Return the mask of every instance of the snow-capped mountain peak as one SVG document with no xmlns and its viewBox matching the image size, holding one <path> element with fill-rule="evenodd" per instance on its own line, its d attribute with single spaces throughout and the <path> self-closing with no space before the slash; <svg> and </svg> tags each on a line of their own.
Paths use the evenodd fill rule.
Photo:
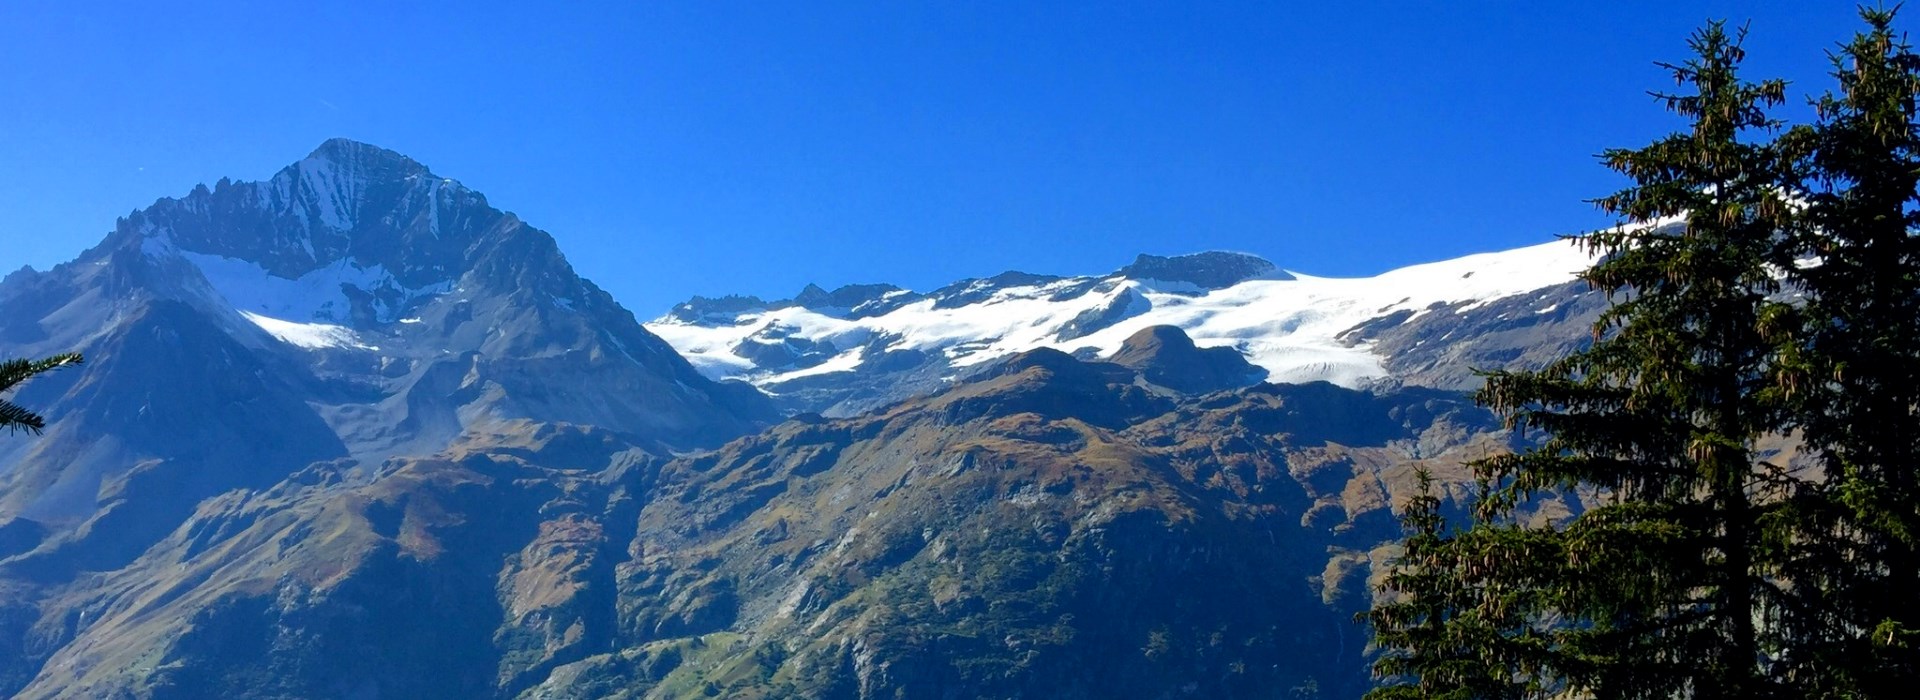
<svg viewBox="0 0 1920 700">
<path fill-rule="evenodd" d="M 815 286 L 793 300 L 766 302 L 753 297 L 696 298 L 647 325 L 711 377 L 744 379 L 811 410 L 849 411 L 934 388 L 986 362 L 1038 348 L 1053 348 L 1089 358 L 1111 358 L 1133 335 L 1156 325 L 1179 328 L 1201 347 L 1231 347 L 1277 382 L 1329 381 L 1352 387 L 1396 376 L 1374 343 L 1430 314 L 1471 315 L 1491 305 L 1545 290 L 1534 312 L 1550 312 L 1563 295 L 1584 292 L 1569 285 L 1592 258 L 1570 243 L 1558 242 L 1404 268 L 1365 278 L 1328 278 L 1290 272 L 1254 255 L 1217 252 L 1168 257 L 1142 255 L 1132 264 L 1104 276 L 1064 277 L 1018 273 L 961 281 L 924 295 L 890 286 L 849 287 L 829 294 Z M 868 299 L 852 309 L 823 303 L 835 296 Z M 1519 312 L 1502 307 L 1491 312 L 1502 320 Z"/>
<path fill-rule="evenodd" d="M 1222 289 L 1251 279 L 1291 279 L 1290 275 L 1271 262 L 1257 256 L 1241 253 L 1211 251 L 1193 254 L 1169 257 L 1140 254 L 1133 263 L 1119 270 L 1116 275 L 1135 280 L 1191 285 L 1202 290 Z"/>
<path fill-rule="evenodd" d="M 149 426 L 151 415 L 174 410 L 206 415 L 212 405 L 238 434 L 272 435 L 281 422 L 303 428 L 299 440 L 326 447 L 317 454 L 378 460 L 392 454 L 437 451 L 463 435 L 523 419 L 588 424 L 628 434 L 663 451 L 730 439 L 773 413 L 763 398 L 742 387 L 723 387 L 704 378 L 601 289 L 576 274 L 550 235 L 488 205 L 483 197 L 392 151 L 336 139 L 266 180 L 201 186 L 127 215 L 103 243 L 48 272 L 20 271 L 0 281 L 0 350 L 13 357 L 82 350 L 91 362 L 87 382 L 77 386 L 41 383 L 69 394 L 40 397 L 64 427 L 42 442 L 73 454 L 100 446 L 83 466 L 63 458 L 36 461 L 0 449 L 0 477 L 43 470 L 34 485 L 68 479 L 70 485 L 15 491 L 15 500 L 66 518 L 91 513 L 100 481 L 182 445 L 242 443 L 224 438 L 184 441 L 156 432 L 150 442 L 98 443 L 87 425 Z M 193 468 L 256 468 L 254 458 L 198 456 Z M 194 363 L 190 373 L 155 358 Z M 193 481 L 205 489 L 236 482 Z"/>
<path fill-rule="evenodd" d="M 345 139 L 333 139 L 264 181 L 246 182 L 220 181 L 214 188 L 198 187 L 182 198 L 164 198 L 122 220 L 115 237 L 125 246 L 137 246 L 146 257 L 183 260 L 198 271 L 225 303 L 250 318 L 355 329 L 398 323 L 424 300 L 450 292 L 477 263 L 473 256 L 483 241 L 521 235 L 524 225 L 487 205 L 484 197 L 451 179 L 438 177 L 422 164 L 393 151 Z M 308 337 L 341 337 L 333 329 Z"/>
<path fill-rule="evenodd" d="M 122 222 L 122 235 L 154 239 L 165 245 L 143 243 L 150 250 L 163 247 L 255 263 L 273 275 L 291 280 L 345 260 L 362 267 L 381 264 L 411 284 L 429 283 L 504 215 L 488 207 L 484 197 L 451 179 L 435 176 L 426 166 L 393 151 L 344 139 L 331 139 L 307 156 L 260 182 L 234 182 L 224 179 L 210 189 L 203 185 L 181 198 L 164 198 Z"/>
<path fill-rule="evenodd" d="M 369 191 L 393 182 L 422 182 L 431 187 L 439 184 L 425 166 L 393 151 L 346 139 L 336 138 L 327 141 L 305 158 L 282 170 L 264 184 L 260 193 L 263 205 L 295 216 L 310 226 L 337 232 L 351 232 L 359 226 L 364 205 L 368 204 Z M 428 199 L 430 204 L 437 204 L 438 197 Z M 451 187 L 460 187 L 449 180 Z"/>
</svg>

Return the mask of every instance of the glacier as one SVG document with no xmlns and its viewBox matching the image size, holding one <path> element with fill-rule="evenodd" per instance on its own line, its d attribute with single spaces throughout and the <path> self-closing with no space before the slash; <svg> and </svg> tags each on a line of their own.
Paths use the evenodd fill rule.
<svg viewBox="0 0 1920 700">
<path fill-rule="evenodd" d="M 883 351 L 910 350 L 943 355 L 954 368 L 965 368 L 1042 347 L 1109 357 L 1134 333 L 1154 325 L 1181 327 L 1200 347 L 1233 347 L 1277 382 L 1327 381 L 1352 388 L 1388 375 L 1369 343 L 1348 338 L 1347 332 L 1374 319 L 1400 314 L 1408 320 L 1444 307 L 1461 314 L 1479 305 L 1574 281 L 1594 257 L 1569 241 L 1558 241 L 1401 268 L 1370 277 L 1318 277 L 1295 271 L 1259 276 L 1216 289 L 1150 279 L 1130 279 L 1117 273 L 1100 279 L 1071 278 L 999 287 L 983 300 L 953 306 L 930 296 L 876 315 L 854 318 L 843 309 L 796 306 L 749 309 L 732 316 L 693 318 L 669 314 L 645 324 L 712 379 L 742 379 L 768 390 L 799 378 L 857 370 L 876 354 L 873 342 L 880 339 Z M 832 357 L 804 367 L 762 365 L 741 352 L 747 344 L 772 340 L 834 349 Z M 1103 313 L 1123 301 L 1118 320 L 1083 336 L 1070 331 L 1076 320 Z M 1551 311 L 1552 301 L 1543 299 L 1541 312 Z M 986 291 L 979 281 L 966 291 Z"/>
</svg>

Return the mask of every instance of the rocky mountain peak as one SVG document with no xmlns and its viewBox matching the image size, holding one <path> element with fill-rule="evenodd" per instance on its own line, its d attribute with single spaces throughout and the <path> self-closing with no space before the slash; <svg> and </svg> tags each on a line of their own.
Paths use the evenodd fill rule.
<svg viewBox="0 0 1920 700">
<path fill-rule="evenodd" d="M 1116 274 L 1129 279 L 1187 283 L 1203 289 L 1222 289 L 1250 279 L 1292 279 L 1271 262 L 1257 256 L 1241 253 L 1210 251 L 1200 253 L 1168 257 L 1140 254 L 1132 264 L 1120 269 Z"/>
<path fill-rule="evenodd" d="M 878 283 L 874 284 L 855 284 L 843 285 L 829 292 L 812 284 L 792 301 L 797 305 L 818 310 L 856 311 L 900 296 L 907 291 L 890 284 Z"/>
<path fill-rule="evenodd" d="M 221 180 L 214 188 L 199 186 L 183 197 L 162 199 L 120 221 L 118 239 L 133 241 L 151 255 L 176 251 L 250 263 L 279 278 L 294 279 L 334 264 L 363 268 L 378 265 L 419 285 L 445 280 L 448 266 L 457 263 L 468 247 L 510 217 L 488 206 L 484 197 L 453 180 L 435 176 L 425 165 L 394 151 L 338 137 L 325 142 L 305 157 L 259 182 Z"/>
<path fill-rule="evenodd" d="M 728 295 L 720 297 L 695 296 L 673 307 L 666 316 L 683 323 L 723 323 L 749 315 L 796 307 L 837 317 L 860 318 L 882 314 L 919 300 L 925 296 L 890 284 L 880 283 L 843 285 L 829 291 L 815 283 L 809 283 L 791 299 L 767 300 L 752 295 Z"/>
<path fill-rule="evenodd" d="M 337 137 L 329 139 L 313 150 L 300 164 L 325 165 L 356 175 L 370 181 L 403 179 L 417 175 L 432 175 L 427 167 L 411 158 L 392 150 L 350 139 Z"/>
<path fill-rule="evenodd" d="M 831 295 L 828 291 L 816 284 L 809 283 L 792 299 L 793 303 L 804 307 L 810 307 L 826 305 Z"/>
<path fill-rule="evenodd" d="M 183 260 L 195 267 L 234 308 L 300 324 L 315 321 L 360 326 L 395 322 L 419 300 L 449 291 L 463 275 L 479 272 L 508 290 L 519 277 L 571 277 L 548 236 L 487 204 L 485 197 L 453 180 L 436 176 L 425 165 L 394 151 L 346 139 L 332 139 L 264 181 L 222 181 L 210 189 L 201 185 L 180 198 L 163 198 L 121 220 L 109 247 L 136 248 L 151 260 Z M 554 289 L 545 293 L 571 299 L 570 289 Z"/>
<path fill-rule="evenodd" d="M 1177 326 L 1165 325 L 1157 325 L 1141 329 L 1123 341 L 1120 349 L 1114 357 L 1115 362 L 1124 357 L 1162 354 L 1166 352 L 1184 353 L 1194 351 L 1196 347 L 1191 338 Z"/>
<path fill-rule="evenodd" d="M 1198 394 L 1253 385 L 1266 377 L 1266 371 L 1250 363 L 1232 347 L 1199 348 L 1178 326 L 1157 325 L 1141 329 L 1126 339 L 1107 361 L 1139 371 L 1151 383 L 1185 393 Z"/>
<path fill-rule="evenodd" d="M 668 314 L 669 317 L 690 323 L 695 323 L 713 319 L 730 319 L 747 312 L 765 309 L 770 306 L 768 302 L 756 296 L 746 295 L 727 295 L 719 297 L 710 297 L 695 295 L 685 302 L 675 305 Z"/>
</svg>

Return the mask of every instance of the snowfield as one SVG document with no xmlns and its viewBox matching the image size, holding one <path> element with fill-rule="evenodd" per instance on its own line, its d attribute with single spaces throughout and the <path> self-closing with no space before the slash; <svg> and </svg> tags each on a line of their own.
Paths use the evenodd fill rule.
<svg viewBox="0 0 1920 700">
<path fill-rule="evenodd" d="M 1405 311 L 1417 316 L 1436 306 L 1475 305 L 1572 281 L 1593 259 L 1569 241 L 1555 242 L 1403 268 L 1366 278 L 1325 278 L 1288 271 L 1294 279 L 1253 279 L 1209 292 L 1186 284 L 1110 277 L 1084 294 L 1064 299 L 1052 298 L 1085 279 L 1001 288 L 985 301 L 941 309 L 932 297 L 869 318 L 849 319 L 840 309 L 777 308 L 753 310 L 736 315 L 731 322 L 688 321 L 669 315 L 645 324 L 711 378 L 739 378 L 764 387 L 812 375 L 857 370 L 873 354 L 864 347 L 878 338 L 886 350 L 914 350 L 945 355 L 955 367 L 964 367 L 1044 346 L 1070 352 L 1091 347 L 1101 358 L 1116 352 L 1124 340 L 1146 326 L 1179 326 L 1201 347 L 1232 346 L 1269 373 L 1270 381 L 1293 382 L 1324 380 L 1352 387 L 1387 374 L 1368 345 L 1343 342 L 1340 334 L 1370 320 Z M 829 343 L 836 354 L 824 362 L 805 368 L 760 366 L 735 350 L 757 338 L 759 342 Z M 1071 321 L 1125 303 L 1119 322 L 1082 337 L 1062 338 Z"/>
<path fill-rule="evenodd" d="M 357 336 L 349 329 L 341 326 L 322 323 L 297 323 L 269 317 L 242 310 L 240 315 L 281 341 L 306 349 L 351 348 L 374 350 L 379 349 L 361 343 Z"/>
<path fill-rule="evenodd" d="M 372 305 L 377 321 L 387 323 L 398 321 L 395 317 L 419 298 L 447 293 L 452 287 L 451 281 L 420 288 L 410 288 L 398 282 L 392 274 L 380 265 L 361 266 L 348 259 L 339 260 L 294 279 L 280 278 L 253 262 L 180 250 L 179 255 L 195 265 L 211 285 L 237 310 L 275 318 L 341 323 L 347 321 L 350 303 L 343 288 L 351 287 L 373 295 Z"/>
</svg>

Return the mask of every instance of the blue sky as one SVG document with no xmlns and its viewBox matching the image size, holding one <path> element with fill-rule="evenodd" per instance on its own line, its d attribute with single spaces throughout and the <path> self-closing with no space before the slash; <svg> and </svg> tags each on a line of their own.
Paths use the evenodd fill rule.
<svg viewBox="0 0 1920 700">
<path fill-rule="evenodd" d="M 1685 58 L 1685 35 L 1707 18 L 1751 19 L 1749 75 L 1792 79 L 1796 95 L 1827 88 L 1825 51 L 1857 26 L 1849 3 L 1623 2 L 1141 3 L 930 2 L 842 3 L 316 3 L 4 3 L 0 19 L 0 267 L 51 266 L 100 240 L 118 215 L 222 177 L 261 179 L 335 135 L 376 143 L 412 156 L 553 234 L 576 266 L 646 319 L 692 294 L 788 296 L 804 285 L 885 281 L 921 289 L 1010 269 L 1057 273 L 1105 272 L 1141 253 L 1244 250 L 1311 274 L 1348 275 L 1530 243 L 1608 222 L 1584 202 L 1622 184 L 1592 159 L 1604 147 L 1640 144 L 1677 127 L 1644 93 L 1671 83 L 1652 61 Z"/>
</svg>

